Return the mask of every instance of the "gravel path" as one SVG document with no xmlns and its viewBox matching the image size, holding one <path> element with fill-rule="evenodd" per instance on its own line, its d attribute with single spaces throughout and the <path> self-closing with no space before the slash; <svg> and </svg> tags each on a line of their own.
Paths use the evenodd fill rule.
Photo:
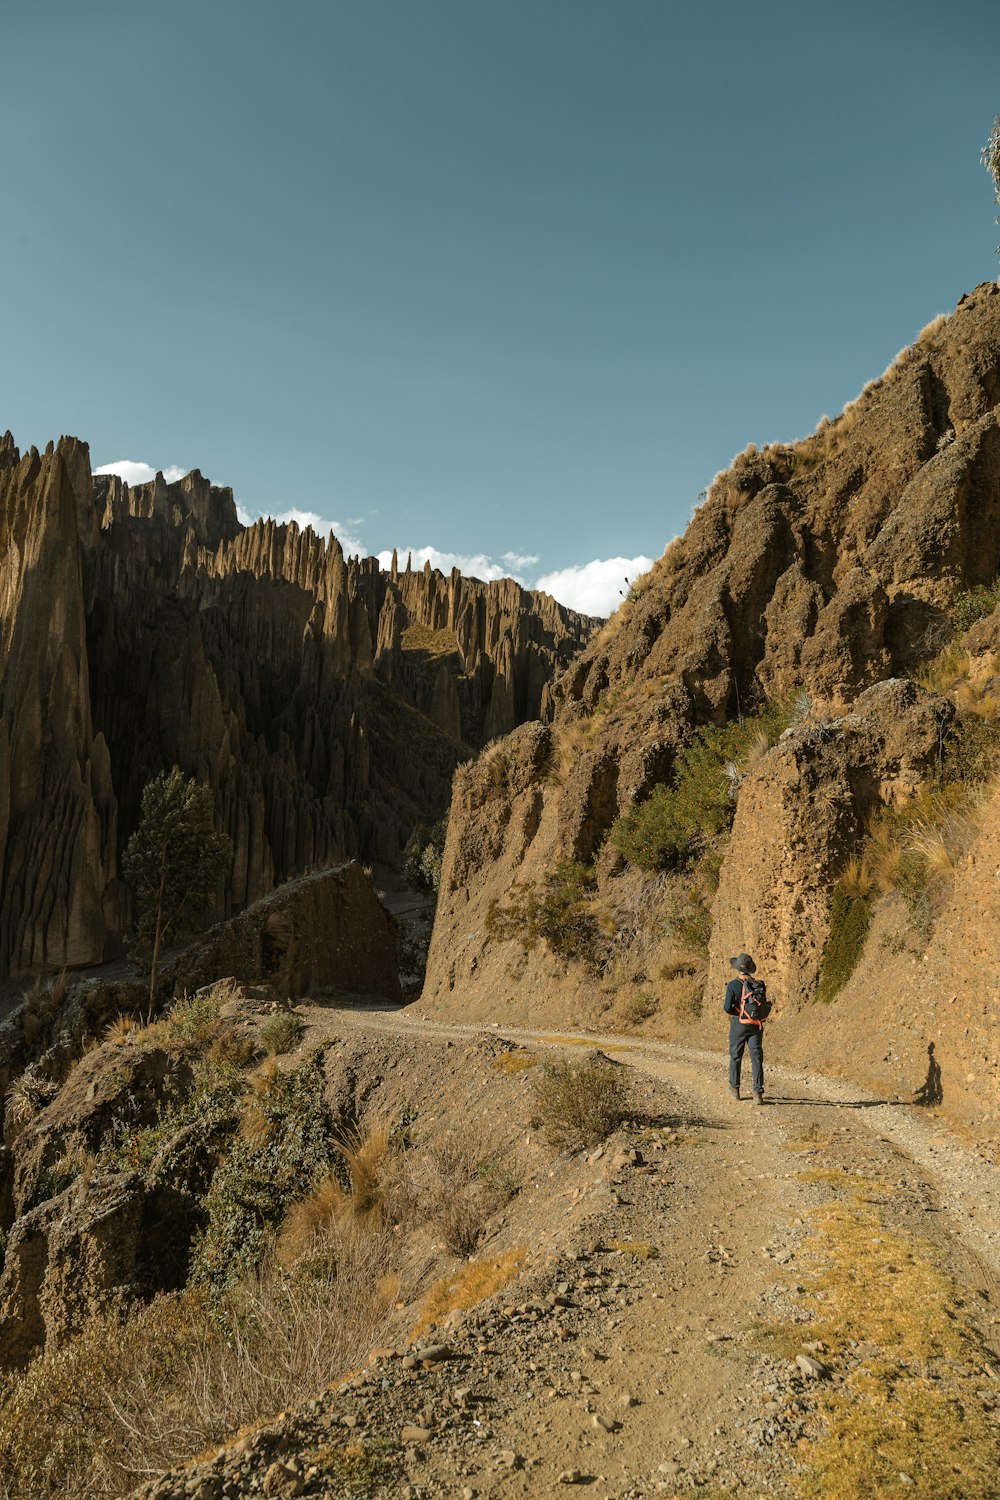
<svg viewBox="0 0 1000 1500">
<path fill-rule="evenodd" d="M 251 1493 L 409 1500 L 555 1497 L 578 1485 L 600 1500 L 639 1500 L 658 1495 L 791 1495 L 807 1442 L 823 1429 L 817 1412 L 818 1370 L 826 1390 L 836 1390 L 864 1350 L 823 1367 L 822 1353 L 803 1345 L 812 1212 L 861 1181 L 881 1184 L 887 1228 L 935 1245 L 967 1292 L 987 1344 L 997 1349 L 998 1170 L 920 1111 L 818 1078 L 770 1070 L 765 1108 L 729 1098 L 723 1055 L 623 1037 L 571 1035 L 489 1027 L 492 1034 L 570 1055 L 592 1046 L 636 1070 L 645 1119 L 571 1164 L 557 1191 L 538 1183 L 521 1210 L 537 1237 L 527 1269 L 514 1285 L 429 1336 L 432 1348 L 403 1344 L 376 1357 L 370 1368 L 217 1455 L 210 1463 L 169 1476 L 144 1492 L 161 1500 L 229 1500 Z M 313 1034 L 355 1033 L 444 1046 L 484 1030 L 371 1007 L 302 1007 Z M 336 1472 L 344 1454 L 364 1453 L 362 1478 Z M 770 1341 L 766 1330 L 781 1329 L 783 1343 Z"/>
</svg>

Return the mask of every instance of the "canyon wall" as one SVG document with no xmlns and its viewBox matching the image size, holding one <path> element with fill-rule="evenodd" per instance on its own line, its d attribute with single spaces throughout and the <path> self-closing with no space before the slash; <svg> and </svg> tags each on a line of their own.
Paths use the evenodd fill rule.
<svg viewBox="0 0 1000 1500">
<path fill-rule="evenodd" d="M 229 916 L 293 875 L 353 857 L 393 866 L 413 826 L 444 813 L 455 766 L 491 738 L 549 710 L 549 682 L 591 633 L 594 623 L 507 579 L 491 583 L 423 570 L 381 571 L 375 559 L 345 558 L 337 541 L 268 520 L 243 528 L 230 490 L 213 486 L 196 470 L 171 485 L 162 478 L 130 488 L 115 476 L 91 476 L 87 446 L 72 438 L 20 457 L 9 433 L 0 444 L 0 924 L 0 974 L 20 975 L 95 963 L 119 950 L 129 925 L 129 896 L 118 875 L 120 853 L 136 823 L 142 787 L 174 763 L 213 787 L 219 821 L 234 843 L 234 866 L 214 916 Z"/>
</svg>

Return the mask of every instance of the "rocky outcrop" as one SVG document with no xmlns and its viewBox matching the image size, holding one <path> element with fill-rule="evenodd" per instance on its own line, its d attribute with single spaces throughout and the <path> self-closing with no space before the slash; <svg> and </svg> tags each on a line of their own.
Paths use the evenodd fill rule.
<svg viewBox="0 0 1000 1500">
<path fill-rule="evenodd" d="M 117 807 L 108 742 L 93 716 L 84 589 L 85 560 L 96 544 L 97 526 L 86 447 L 71 439 L 20 459 L 8 434 L 0 444 L 0 871 L 0 975 L 90 962 L 102 952 L 105 929 L 116 922 L 120 902 L 116 884 L 118 829 Z"/>
<path fill-rule="evenodd" d="M 714 908 L 707 991 L 720 994 L 731 976 L 730 957 L 744 950 L 765 956 L 769 989 L 787 1016 L 812 1001 L 829 928 L 829 892 L 850 854 L 857 848 L 870 816 L 879 807 L 905 801 L 933 770 L 952 706 L 905 680 L 888 680 L 861 693 L 850 712 L 832 720 L 790 731 L 742 782 Z"/>
<path fill-rule="evenodd" d="M 901 897 L 886 899 L 876 911 L 861 961 L 832 1005 L 811 1007 L 806 1026 L 775 1027 L 775 1042 L 783 1062 L 860 1081 L 884 1094 L 955 1116 L 992 1144 L 990 1155 L 996 1161 L 1000 1114 L 1000 1051 L 996 1044 L 996 1019 L 1000 990 L 1000 796 L 996 791 L 979 808 L 977 834 L 954 872 L 951 893 L 926 945 L 916 944 Z"/>
<path fill-rule="evenodd" d="M 937 764 L 951 706 L 910 681 L 952 636 L 957 598 L 1000 575 L 1000 286 L 989 282 L 961 301 L 953 317 L 939 320 L 839 417 L 799 444 L 748 450 L 717 478 L 689 526 L 554 686 L 555 715 L 545 730 L 520 730 L 457 774 L 424 1000 L 451 1012 L 591 1019 L 630 983 L 668 994 L 673 958 L 656 948 L 602 980 L 556 958 L 543 942 L 522 956 L 516 943 L 489 938 L 487 913 L 518 884 L 535 886 L 566 859 L 594 863 L 595 903 L 608 927 L 627 931 L 631 916 L 618 914 L 630 874 L 607 836 L 614 822 L 672 777 L 675 758 L 701 725 L 729 722 L 769 700 L 796 701 L 796 728 L 739 780 L 734 826 L 711 910 L 710 961 L 698 980 L 699 993 L 714 995 L 732 954 L 749 944 L 767 954 L 777 991 L 793 1008 L 812 999 L 827 929 L 831 884 L 859 844 L 868 813 L 907 794 Z M 968 633 L 967 648 L 977 654 L 997 650 L 1000 612 Z M 647 883 L 648 935 L 657 931 L 655 903 L 687 898 Z M 664 905 L 658 926 L 671 925 Z"/>
<path fill-rule="evenodd" d="M 207 933 L 166 970 L 165 977 L 177 992 L 195 990 L 227 976 L 243 984 L 268 985 L 281 1000 L 328 991 L 377 994 L 389 1000 L 401 998 L 393 921 L 379 903 L 371 882 L 356 862 L 286 883 L 245 911 Z"/>
<path fill-rule="evenodd" d="M 1000 284 L 986 283 L 961 301 L 953 317 L 939 320 L 837 419 L 800 443 L 747 450 L 713 484 L 682 539 L 675 541 L 563 682 L 560 696 L 595 705 L 603 694 L 663 675 L 685 684 L 695 717 L 722 720 L 760 698 L 804 687 L 821 711 L 838 711 L 868 685 L 885 677 L 909 674 L 940 647 L 955 594 L 996 578 L 1000 563 Z"/>
<path fill-rule="evenodd" d="M 142 787 L 174 763 L 213 787 L 219 821 L 234 842 L 234 866 L 219 916 L 230 916 L 294 875 L 357 856 L 394 865 L 412 827 L 444 812 L 454 766 L 488 739 L 548 710 L 550 678 L 589 636 L 593 623 L 507 580 L 491 583 L 406 568 L 382 572 L 375 559 L 345 559 L 337 540 L 266 520 L 243 529 L 230 490 L 211 485 L 196 469 L 175 484 L 162 479 L 131 488 L 114 476 L 91 477 L 87 447 L 71 438 L 20 459 L 9 433 L 0 445 L 0 852 L 0 973 L 26 974 L 94 963 L 119 951 L 129 925 L 128 894 L 117 875 L 120 852 L 136 823 Z"/>
</svg>

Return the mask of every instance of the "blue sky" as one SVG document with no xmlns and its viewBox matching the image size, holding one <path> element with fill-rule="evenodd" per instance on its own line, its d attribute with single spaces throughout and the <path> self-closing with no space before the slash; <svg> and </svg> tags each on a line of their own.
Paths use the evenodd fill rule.
<svg viewBox="0 0 1000 1500">
<path fill-rule="evenodd" d="M 980 0 L 841 0 L 836 7 L 793 0 L 273 0 L 53 3 L 12 0 L 4 8 L 4 85 L 0 98 L 4 232 L 0 239 L 4 348 L 0 419 L 23 447 L 68 432 L 89 440 L 94 466 L 121 462 L 201 470 L 234 490 L 245 513 L 313 515 L 368 553 L 398 548 L 538 581 L 578 607 L 611 607 L 622 576 L 684 528 L 699 492 L 747 441 L 792 440 L 841 408 L 930 318 L 999 270 L 990 183 L 977 158 L 999 104 L 1000 6 Z"/>
</svg>

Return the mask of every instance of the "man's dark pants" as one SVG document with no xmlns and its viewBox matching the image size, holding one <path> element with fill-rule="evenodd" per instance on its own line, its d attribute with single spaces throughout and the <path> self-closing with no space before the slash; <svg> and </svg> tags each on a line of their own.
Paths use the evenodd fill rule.
<svg viewBox="0 0 1000 1500">
<path fill-rule="evenodd" d="M 752 1067 L 752 1087 L 754 1092 L 762 1094 L 764 1090 L 763 1067 L 762 1026 L 742 1023 L 736 1016 L 731 1021 L 729 1044 L 730 1056 L 730 1068 L 729 1077 L 730 1087 L 739 1090 L 742 1058 L 745 1049 L 749 1050 Z"/>
</svg>

